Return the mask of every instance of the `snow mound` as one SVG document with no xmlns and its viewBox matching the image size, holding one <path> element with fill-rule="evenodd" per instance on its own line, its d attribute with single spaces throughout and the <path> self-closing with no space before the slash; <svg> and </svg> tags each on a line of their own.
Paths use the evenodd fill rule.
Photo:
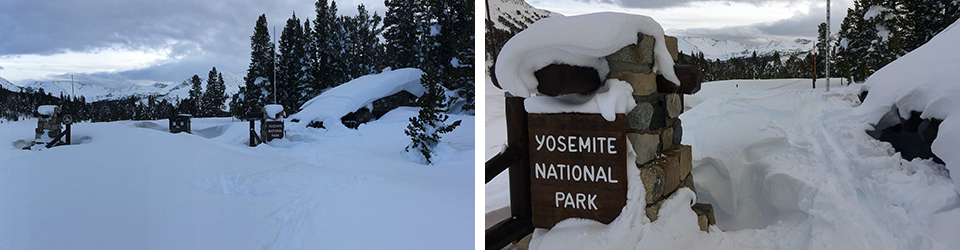
<svg viewBox="0 0 960 250">
<path fill-rule="evenodd" d="M 266 115 L 271 119 L 276 119 L 281 112 L 283 112 L 284 108 L 282 105 L 276 104 L 268 104 L 270 105 L 265 105 L 264 108 Z"/>
<path fill-rule="evenodd" d="M 539 20 L 523 31 L 518 33 L 505 44 L 497 58 L 496 75 L 500 84 L 507 92 L 520 97 L 527 97 L 537 93 L 537 82 L 534 72 L 548 65 L 557 63 L 596 68 L 601 79 L 605 79 L 609 71 L 609 66 L 604 57 L 613 53 L 625 46 L 636 43 L 638 32 L 655 37 L 655 55 L 654 72 L 660 73 L 668 80 L 675 83 L 680 83 L 673 70 L 674 63 L 665 45 L 663 29 L 656 21 L 647 16 L 605 12 L 567 17 L 552 17 Z"/>
<path fill-rule="evenodd" d="M 54 105 L 41 105 L 40 107 L 39 105 L 37 112 L 42 115 L 52 115 L 56 113 L 59 108 L 58 106 Z"/>
<path fill-rule="evenodd" d="M 960 154 L 956 154 L 960 146 L 960 102 L 957 98 L 960 94 L 960 51 L 955 48 L 960 39 L 960 29 L 955 22 L 924 45 L 892 62 L 875 73 L 865 83 L 871 92 L 857 111 L 866 115 L 864 122 L 876 126 L 881 117 L 895 105 L 899 109 L 901 118 L 909 118 L 911 111 L 922 112 L 921 119 L 934 118 L 943 120 L 936 139 L 934 140 L 931 148 L 934 153 L 943 160 L 956 186 L 956 191 L 960 193 Z"/>
<path fill-rule="evenodd" d="M 327 129 L 347 129 L 340 121 L 340 118 L 363 107 L 371 105 L 376 100 L 405 90 L 418 97 L 426 91 L 420 83 L 420 78 L 423 73 L 421 70 L 413 68 L 404 68 L 378 74 L 364 76 L 350 81 L 327 91 L 308 101 L 301 107 L 299 112 L 289 117 L 291 120 L 295 119 L 302 120 L 305 124 L 313 121 L 322 122 Z"/>
<path fill-rule="evenodd" d="M 525 109 L 530 113 L 580 113 L 601 114 L 604 119 L 611 122 L 615 120 L 615 114 L 625 114 L 637 105 L 632 96 L 633 89 L 629 84 L 617 79 L 608 79 L 604 85 L 585 102 L 581 103 L 574 102 L 570 102 L 562 97 L 560 98 L 545 96 L 533 96 L 525 99 L 524 102 Z"/>
</svg>

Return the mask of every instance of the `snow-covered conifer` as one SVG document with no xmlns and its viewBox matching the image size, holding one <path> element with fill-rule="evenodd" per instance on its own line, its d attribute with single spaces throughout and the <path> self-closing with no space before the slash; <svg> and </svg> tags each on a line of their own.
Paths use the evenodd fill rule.
<svg viewBox="0 0 960 250">
<path fill-rule="evenodd" d="M 420 81 L 427 91 L 417 100 L 417 104 L 421 107 L 417 117 L 412 117 L 409 119 L 410 123 L 405 130 L 405 134 L 411 137 L 411 143 L 405 147 L 403 154 L 406 158 L 422 164 L 431 164 L 432 153 L 438 144 L 440 139 L 440 135 L 454 130 L 462 122 L 458 120 L 450 124 L 445 123 L 448 117 L 445 113 L 450 108 L 444 93 L 445 91 L 441 84 L 441 78 L 432 66 L 430 62 L 425 62 L 425 72 Z"/>
</svg>

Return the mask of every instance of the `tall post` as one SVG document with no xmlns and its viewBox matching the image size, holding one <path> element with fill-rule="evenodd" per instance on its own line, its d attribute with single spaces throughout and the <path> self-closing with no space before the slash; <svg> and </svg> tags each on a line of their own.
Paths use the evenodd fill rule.
<svg viewBox="0 0 960 250">
<path fill-rule="evenodd" d="M 825 37 L 826 35 L 825 54 L 825 64 L 826 86 L 826 91 L 830 92 L 830 53 L 830 39 L 831 41 L 830 32 L 830 0 L 827 0 L 827 4 L 826 9 L 827 13 L 826 18 L 826 31 Z"/>
<path fill-rule="evenodd" d="M 277 58 L 278 46 L 279 46 L 278 42 L 276 38 L 277 34 L 276 32 L 276 28 L 274 25 L 274 40 L 276 43 L 275 48 L 275 52 L 272 59 L 274 66 L 274 71 L 273 73 L 274 77 L 274 81 L 272 84 L 274 88 L 273 94 L 274 98 L 274 104 L 277 104 L 276 94 L 277 78 L 276 74 L 277 70 Z"/>
</svg>

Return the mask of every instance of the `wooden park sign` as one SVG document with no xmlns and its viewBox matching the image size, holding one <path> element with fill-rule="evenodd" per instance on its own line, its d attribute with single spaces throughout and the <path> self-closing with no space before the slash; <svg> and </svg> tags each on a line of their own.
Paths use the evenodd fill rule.
<svg viewBox="0 0 960 250">
<path fill-rule="evenodd" d="M 262 124 L 264 127 L 264 141 L 270 141 L 274 139 L 279 139 L 283 138 L 284 134 L 284 124 L 282 120 L 278 121 L 265 120 Z"/>
<path fill-rule="evenodd" d="M 528 114 L 530 151 L 532 223 L 535 228 L 551 228 L 557 223 L 568 218 L 580 218 L 591 219 L 604 223 L 610 223 L 617 217 L 626 204 L 627 186 L 626 161 L 626 116 L 618 113 L 614 122 L 608 122 L 600 114 Z"/>
</svg>

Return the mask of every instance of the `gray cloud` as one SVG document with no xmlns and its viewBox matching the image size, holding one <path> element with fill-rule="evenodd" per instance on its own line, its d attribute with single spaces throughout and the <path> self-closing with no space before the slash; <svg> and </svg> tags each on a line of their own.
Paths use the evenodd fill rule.
<svg viewBox="0 0 960 250">
<path fill-rule="evenodd" d="M 107 47 L 118 47 L 134 50 L 169 49 L 172 57 L 182 59 L 148 68 L 115 73 L 110 73 L 133 80 L 178 81 L 194 74 L 205 74 L 214 65 L 220 70 L 242 75 L 249 63 L 250 38 L 258 16 L 265 13 L 270 26 L 276 26 L 278 33 L 294 11 L 301 20 L 315 18 L 314 5 L 317 0 L 284 0 L 262 1 L 251 0 L 231 1 L 149 1 L 145 0 L 100 2 L 75 0 L 0 1 L 0 33 L 3 37 L 0 41 L 0 56 L 28 54 L 51 55 L 69 50 L 79 52 L 93 51 Z M 356 5 L 365 1 L 368 11 L 377 11 L 382 17 L 384 10 L 382 0 L 349 0 L 337 2 L 341 14 L 356 15 Z"/>
<path fill-rule="evenodd" d="M 698 36 L 726 40 L 731 40 L 755 44 L 765 43 L 771 40 L 792 40 L 798 38 L 815 39 L 817 35 L 817 26 L 825 21 L 826 10 L 825 6 L 815 6 L 808 9 L 807 14 L 799 13 L 789 18 L 767 23 L 762 23 L 740 26 L 731 26 L 719 28 L 700 28 L 677 30 L 671 32 L 684 36 Z M 847 4 L 843 2 L 832 6 L 832 22 L 831 30 L 836 33 L 846 13 Z"/>
</svg>

